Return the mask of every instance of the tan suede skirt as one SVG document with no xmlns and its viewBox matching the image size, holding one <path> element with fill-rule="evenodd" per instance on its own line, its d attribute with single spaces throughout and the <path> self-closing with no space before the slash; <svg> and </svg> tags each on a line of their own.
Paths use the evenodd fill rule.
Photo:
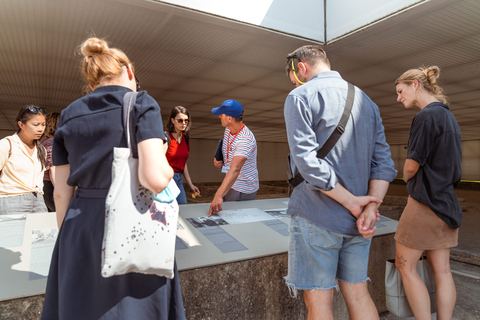
<svg viewBox="0 0 480 320">
<path fill-rule="evenodd" d="M 452 229 L 427 206 L 417 201 L 409 196 L 406 206 L 400 218 L 395 237 L 396 241 L 410 248 L 424 250 L 434 250 L 455 247 L 458 243 L 458 229 Z"/>
</svg>

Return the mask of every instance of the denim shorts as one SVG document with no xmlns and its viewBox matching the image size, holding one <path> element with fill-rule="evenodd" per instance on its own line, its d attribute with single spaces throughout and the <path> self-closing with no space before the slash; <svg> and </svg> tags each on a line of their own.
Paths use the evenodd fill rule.
<svg viewBox="0 0 480 320">
<path fill-rule="evenodd" d="M 285 278 L 287 284 L 290 288 L 292 294 L 296 297 L 296 290 L 307 290 L 320 289 L 325 290 L 338 288 L 335 279 L 350 283 L 358 283 L 368 281 L 367 275 L 369 254 L 371 239 L 365 239 L 361 236 L 348 236 L 332 232 L 310 222 L 304 218 L 294 215 L 290 222 L 290 234 L 288 258 L 288 274 Z"/>
</svg>

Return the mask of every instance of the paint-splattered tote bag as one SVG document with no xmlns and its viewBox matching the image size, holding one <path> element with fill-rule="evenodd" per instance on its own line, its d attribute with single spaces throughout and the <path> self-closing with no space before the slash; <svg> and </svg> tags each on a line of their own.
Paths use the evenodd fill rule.
<svg viewBox="0 0 480 320">
<path fill-rule="evenodd" d="M 107 277 L 132 272 L 162 276 L 172 279 L 174 275 L 174 259 L 177 221 L 179 208 L 176 199 L 169 203 L 160 202 L 155 200 L 155 194 L 141 185 L 138 178 L 138 159 L 134 158 L 136 151 L 136 141 L 134 131 L 134 106 L 136 99 L 136 92 L 130 92 L 125 95 L 123 103 L 123 120 L 128 144 L 128 148 L 114 148 L 114 158 L 112 166 L 112 182 L 107 195 L 105 217 L 105 227 L 102 254 L 102 276 Z"/>
</svg>

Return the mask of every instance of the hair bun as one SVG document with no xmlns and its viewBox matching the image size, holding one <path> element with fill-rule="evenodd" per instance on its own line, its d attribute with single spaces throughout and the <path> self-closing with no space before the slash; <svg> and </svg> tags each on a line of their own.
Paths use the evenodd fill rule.
<svg viewBox="0 0 480 320">
<path fill-rule="evenodd" d="M 439 77 L 440 69 L 436 66 L 428 66 L 430 67 L 422 68 L 421 69 L 426 77 L 428 82 L 433 85 L 436 85 L 438 77 Z"/>
<path fill-rule="evenodd" d="M 88 39 L 82 44 L 81 49 L 81 53 L 86 57 L 90 57 L 107 52 L 109 49 L 107 42 L 103 40 L 93 37 L 95 38 L 90 38 Z"/>
</svg>

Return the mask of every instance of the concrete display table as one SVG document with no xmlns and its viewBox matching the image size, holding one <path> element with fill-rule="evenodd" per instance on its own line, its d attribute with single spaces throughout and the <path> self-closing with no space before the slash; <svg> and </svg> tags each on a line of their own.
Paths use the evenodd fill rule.
<svg viewBox="0 0 480 320">
<path fill-rule="evenodd" d="M 287 275 L 288 226 L 289 220 L 285 213 L 289 198 L 271 199 L 224 203 L 221 214 L 212 218 L 207 218 L 209 204 L 181 205 L 177 232 L 176 255 L 185 307 L 188 319 L 306 319 L 306 311 L 301 293 L 298 299 L 291 298 L 283 277 Z M 0 285 L 0 310 L 10 303 L 23 300 L 24 305 L 30 301 L 34 304 L 28 312 L 34 320 L 41 310 L 41 299 L 38 295 L 44 293 L 49 260 L 56 235 L 55 215 L 50 213 L 23 216 L 0 222 L 0 231 L 10 230 L 7 237 L 7 232 L 0 232 L 0 258 L 1 264 Z M 369 289 L 379 312 L 385 311 L 384 275 L 385 271 L 385 260 L 394 258 L 395 248 L 393 236 L 398 222 L 382 216 L 378 224 L 376 234 L 372 242 L 369 265 Z M 341 294 L 336 292 L 334 296 L 334 314 L 337 319 L 348 319 L 348 314 Z M 20 314 L 10 315 L 0 312 L 0 317 L 17 320 Z M 9 301 L 16 298 L 28 296 L 32 298 Z"/>
</svg>

